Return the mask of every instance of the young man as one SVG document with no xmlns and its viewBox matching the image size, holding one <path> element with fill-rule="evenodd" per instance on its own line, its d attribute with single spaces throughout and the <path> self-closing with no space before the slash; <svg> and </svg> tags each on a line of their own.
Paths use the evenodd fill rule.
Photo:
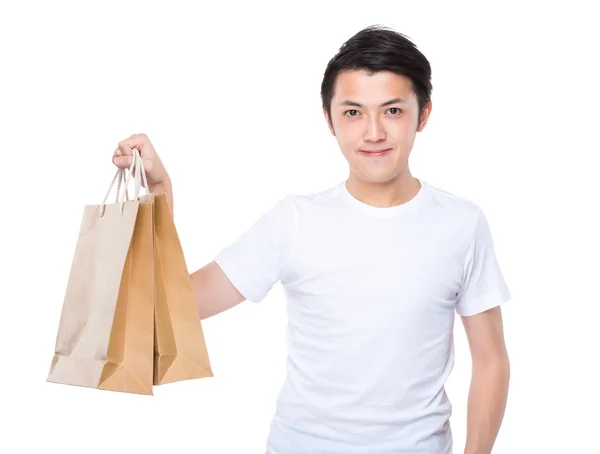
<svg viewBox="0 0 600 454">
<path fill-rule="evenodd" d="M 470 346 L 473 367 L 469 398 L 466 454 L 483 454 L 491 451 L 503 417 L 508 390 L 509 362 L 504 342 L 500 305 L 511 298 L 496 258 L 491 233 L 483 212 L 477 205 L 412 176 L 407 162 L 417 133 L 424 129 L 432 109 L 430 63 L 406 37 L 385 27 L 368 27 L 349 39 L 327 66 L 321 88 L 323 111 L 329 128 L 349 165 L 348 179 L 318 193 L 288 194 L 261 216 L 247 231 L 215 256 L 213 261 L 191 275 L 201 317 L 206 318 L 248 300 L 259 303 L 279 280 L 286 295 L 289 319 L 287 377 L 279 396 L 267 444 L 269 454 L 452 454 L 451 405 L 443 388 L 454 363 L 453 329 L 456 312 L 461 316 Z M 121 143 L 114 156 L 116 166 L 128 167 L 133 146 L 142 151 L 151 192 L 167 192 L 173 208 L 171 183 L 167 173 L 146 135 L 135 135 Z"/>
</svg>

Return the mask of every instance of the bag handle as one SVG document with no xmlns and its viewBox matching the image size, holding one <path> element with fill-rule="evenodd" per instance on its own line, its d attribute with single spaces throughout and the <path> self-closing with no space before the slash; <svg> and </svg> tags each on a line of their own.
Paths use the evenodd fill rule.
<svg viewBox="0 0 600 454">
<path fill-rule="evenodd" d="M 125 173 L 125 169 L 118 169 L 114 177 L 102 203 L 103 206 L 105 204 L 109 194 L 113 187 L 116 180 L 118 183 L 116 196 L 114 204 L 119 202 L 120 188 L 122 183 L 126 181 Z M 125 185 L 125 200 L 129 201 L 129 197 L 128 195 L 127 188 Z"/>
<path fill-rule="evenodd" d="M 135 195 L 134 200 L 139 200 L 140 194 L 141 182 L 142 178 L 145 186 L 146 194 L 149 193 L 147 178 L 140 152 L 136 148 L 132 148 L 133 156 L 131 164 L 128 170 L 124 169 L 118 169 L 112 181 L 100 207 L 100 216 L 103 216 L 105 209 L 106 202 L 115 182 L 118 179 L 117 191 L 116 196 L 115 203 L 121 203 L 120 210 L 121 216 L 123 213 L 125 201 L 126 202 L 130 201 L 127 189 L 133 173 L 135 184 Z M 123 201 L 120 201 L 120 187 L 124 181 L 124 187 L 125 197 Z"/>
<path fill-rule="evenodd" d="M 132 162 L 129 169 L 129 173 L 127 173 L 127 177 L 125 180 L 125 187 L 127 188 L 129 185 L 130 178 L 132 174 L 134 175 L 135 187 L 135 200 L 138 200 L 140 196 L 141 182 L 143 178 L 144 187 L 147 195 L 149 192 L 146 174 L 140 152 L 135 148 L 133 148 L 133 157 Z"/>
</svg>

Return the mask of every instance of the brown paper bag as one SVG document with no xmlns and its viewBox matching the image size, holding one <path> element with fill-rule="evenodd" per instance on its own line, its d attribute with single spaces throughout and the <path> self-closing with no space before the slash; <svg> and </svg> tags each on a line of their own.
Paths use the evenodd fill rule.
<svg viewBox="0 0 600 454">
<path fill-rule="evenodd" d="M 154 205 L 155 211 L 155 241 L 154 246 L 156 299 L 155 308 L 155 333 L 154 384 L 158 385 L 183 380 L 213 376 L 206 347 L 199 313 L 195 303 L 189 273 L 165 193 L 155 195 Z"/>
<path fill-rule="evenodd" d="M 140 181 L 145 175 L 139 152 L 134 149 L 134 159 L 126 180 L 124 172 L 117 172 L 102 204 L 85 207 L 64 301 L 57 335 L 55 351 L 47 381 L 103 389 L 152 395 L 152 386 L 183 380 L 213 376 L 198 312 L 196 308 L 186 263 L 165 194 L 147 194 L 139 197 Z M 127 189 L 129 178 L 135 172 L 136 191 L 134 200 L 128 200 Z M 118 177 L 117 197 L 114 204 L 104 204 Z M 121 181 L 125 181 L 126 200 L 119 202 Z"/>
</svg>

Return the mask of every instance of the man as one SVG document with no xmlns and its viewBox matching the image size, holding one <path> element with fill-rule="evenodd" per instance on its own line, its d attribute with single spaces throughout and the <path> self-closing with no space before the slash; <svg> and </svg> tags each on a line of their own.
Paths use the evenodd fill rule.
<svg viewBox="0 0 600 454">
<path fill-rule="evenodd" d="M 267 445 L 269 454 L 418 454 L 452 454 L 451 406 L 443 387 L 454 364 L 453 328 L 456 311 L 462 318 L 472 354 L 472 379 L 469 397 L 466 454 L 490 453 L 503 417 L 508 390 L 509 362 L 504 342 L 500 305 L 511 297 L 498 264 L 487 219 L 477 205 L 412 176 L 407 162 L 417 133 L 424 129 L 432 109 L 430 63 L 407 37 L 384 27 L 373 26 L 360 31 L 342 46 L 325 71 L 321 89 L 324 116 L 349 166 L 349 178 L 323 191 L 309 194 L 287 194 L 236 240 L 216 255 L 212 262 L 190 275 L 202 319 L 233 307 L 246 299 L 259 303 L 278 280 L 282 284 L 288 304 L 288 375 L 279 395 Z M 173 209 L 171 180 L 146 135 L 135 135 L 120 143 L 114 157 L 116 166 L 129 166 L 132 146 L 142 151 L 151 192 L 166 192 Z"/>
</svg>

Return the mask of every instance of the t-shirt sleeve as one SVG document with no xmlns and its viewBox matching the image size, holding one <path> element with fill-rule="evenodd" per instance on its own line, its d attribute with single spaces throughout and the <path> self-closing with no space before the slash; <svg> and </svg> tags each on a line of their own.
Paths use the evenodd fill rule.
<svg viewBox="0 0 600 454">
<path fill-rule="evenodd" d="M 495 253 L 493 240 L 486 216 L 480 208 L 474 232 L 465 257 L 462 284 L 457 296 L 456 312 L 462 316 L 469 316 L 477 314 L 506 302 L 511 299 L 511 293 L 506 283 Z"/>
<path fill-rule="evenodd" d="M 271 289 L 281 278 L 295 232 L 296 225 L 295 210 L 291 195 L 287 194 L 268 210 L 258 217 L 250 227 L 230 244 L 219 251 L 213 259 L 223 271 L 231 282 L 246 299 L 256 303 L 261 302 Z"/>
</svg>

